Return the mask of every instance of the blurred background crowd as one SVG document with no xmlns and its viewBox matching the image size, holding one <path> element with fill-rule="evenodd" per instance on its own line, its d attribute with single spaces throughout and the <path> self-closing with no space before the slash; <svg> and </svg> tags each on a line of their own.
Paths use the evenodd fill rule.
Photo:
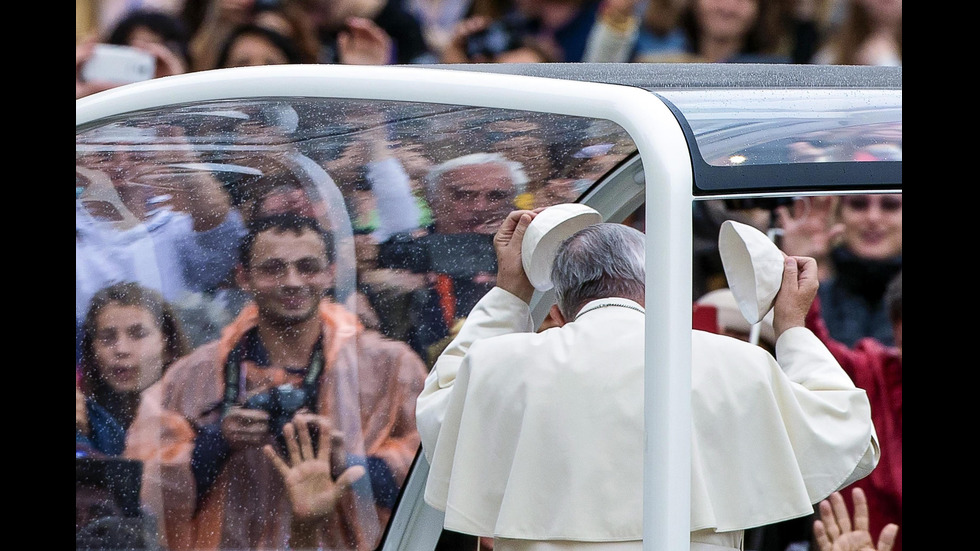
<svg viewBox="0 0 980 551">
<path fill-rule="evenodd" d="M 395 64 L 549 62 L 660 62 L 664 61 L 902 65 L 902 1 L 897 0 L 76 0 L 76 98 L 106 87 L 108 83 L 83 82 L 78 69 L 91 54 L 93 43 L 138 46 L 156 57 L 156 77 L 222 67 L 290 63 Z"/>
</svg>

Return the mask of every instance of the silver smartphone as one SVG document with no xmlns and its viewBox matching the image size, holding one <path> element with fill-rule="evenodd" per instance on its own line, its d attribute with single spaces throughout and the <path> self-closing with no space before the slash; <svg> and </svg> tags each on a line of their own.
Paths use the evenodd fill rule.
<svg viewBox="0 0 980 551">
<path fill-rule="evenodd" d="M 156 61 L 153 55 L 143 50 L 134 47 L 104 44 L 96 44 L 92 55 L 84 64 L 82 68 L 82 78 L 88 82 L 110 82 L 124 84 L 146 80 L 155 77 Z"/>
</svg>

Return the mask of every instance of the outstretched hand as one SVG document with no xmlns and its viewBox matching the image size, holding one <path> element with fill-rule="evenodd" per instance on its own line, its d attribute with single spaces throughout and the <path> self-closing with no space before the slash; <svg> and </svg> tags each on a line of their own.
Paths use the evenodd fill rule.
<svg viewBox="0 0 980 551">
<path fill-rule="evenodd" d="M 389 34 L 372 20 L 361 17 L 351 17 L 346 20 L 344 28 L 337 34 L 339 63 L 350 65 L 384 65 L 389 63 L 393 42 Z"/>
<path fill-rule="evenodd" d="M 467 42 L 471 36 L 486 29 L 492 23 L 493 19 L 487 16 L 477 15 L 460 21 L 454 26 L 447 44 L 443 49 L 440 55 L 440 63 L 464 63 L 475 61 L 470 59 L 467 52 L 466 47 Z"/>
<path fill-rule="evenodd" d="M 867 500 L 862 489 L 855 487 L 852 491 L 852 499 L 854 507 L 853 526 L 845 502 L 840 492 L 835 492 L 827 499 L 819 504 L 820 518 L 814 522 L 814 535 L 820 551 L 889 551 L 893 548 L 899 526 L 891 522 L 882 529 L 876 545 L 869 531 L 869 518 Z"/>
<path fill-rule="evenodd" d="M 776 224 L 782 231 L 780 249 L 792 256 L 810 256 L 822 263 L 827 258 L 834 243 L 844 233 L 844 224 L 834 220 L 838 199 L 832 196 L 818 197 L 795 198 L 791 209 L 786 206 L 777 207 L 774 211 L 776 218 Z"/>
<path fill-rule="evenodd" d="M 313 422 L 318 424 L 318 449 L 314 449 L 308 425 L 305 420 L 287 423 L 283 429 L 288 455 L 288 463 L 278 454 L 272 445 L 266 445 L 263 450 L 282 477 L 295 518 L 304 521 L 325 517 L 333 510 L 343 493 L 367 472 L 363 466 L 357 465 L 347 468 L 334 480 L 332 473 L 333 468 L 331 459 L 333 449 L 342 446 L 343 438 L 342 433 L 333 430 L 329 423 L 321 419 Z"/>
</svg>

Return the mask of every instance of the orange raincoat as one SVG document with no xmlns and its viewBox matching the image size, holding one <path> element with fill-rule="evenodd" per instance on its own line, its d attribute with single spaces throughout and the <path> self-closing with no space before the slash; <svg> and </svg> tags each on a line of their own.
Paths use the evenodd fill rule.
<svg viewBox="0 0 980 551">
<path fill-rule="evenodd" d="M 144 461 L 142 496 L 144 507 L 158 517 L 161 540 L 168 549 L 282 549 L 288 545 L 291 510 L 281 479 L 259 447 L 231 452 L 211 488 L 198 503 L 195 479 L 190 465 L 196 434 L 195 427 L 219 422 L 224 388 L 224 367 L 227 356 L 244 335 L 257 324 L 257 307 L 250 303 L 224 331 L 220 339 L 202 346 L 172 365 L 163 378 L 144 392 L 139 410 L 128 434 L 124 456 Z M 426 377 L 425 365 L 406 343 L 385 338 L 379 332 L 363 329 L 355 315 L 339 305 L 324 301 L 320 306 L 325 364 L 319 383 L 318 413 L 331 417 L 334 426 L 344 432 L 347 456 L 382 458 L 400 488 L 421 443 L 415 424 L 415 402 Z M 320 531 L 320 544 L 324 549 L 366 550 L 376 548 L 391 512 L 385 506 L 377 505 L 368 485 L 356 484 L 338 503 L 339 513 L 330 516 Z M 245 388 L 238 400 L 295 379 L 280 368 L 260 368 L 243 361 Z"/>
</svg>

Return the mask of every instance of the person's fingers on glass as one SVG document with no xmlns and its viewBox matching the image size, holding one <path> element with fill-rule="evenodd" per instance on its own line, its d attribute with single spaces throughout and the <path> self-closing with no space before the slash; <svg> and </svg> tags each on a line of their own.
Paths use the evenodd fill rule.
<svg viewBox="0 0 980 551">
<path fill-rule="evenodd" d="M 813 527 L 814 537 L 820 551 L 891 551 L 897 538 L 898 525 L 890 522 L 882 529 L 876 545 L 870 533 L 869 511 L 866 497 L 862 489 L 856 487 L 852 490 L 853 514 L 853 523 L 842 495 L 837 491 L 819 504 L 820 519 L 816 520 Z"/>
<path fill-rule="evenodd" d="M 269 429 L 269 414 L 261 410 L 235 407 L 230 409 L 221 422 L 222 433 L 233 449 L 263 445 Z"/>
<path fill-rule="evenodd" d="M 869 514 L 867 500 L 865 495 L 862 489 L 855 487 L 852 491 L 852 501 L 854 509 L 853 514 L 853 531 L 869 531 Z M 846 505 L 844 511 L 845 519 L 847 516 Z"/>
<path fill-rule="evenodd" d="M 833 521 L 833 513 L 829 501 L 825 500 L 819 504 L 820 518 L 814 522 L 813 530 L 815 539 L 820 551 L 831 551 L 833 547 L 833 542 L 838 536 L 836 522 Z"/>
<path fill-rule="evenodd" d="M 322 423 L 319 429 L 321 445 L 329 445 L 331 463 L 333 467 L 333 475 L 337 478 L 343 475 L 347 469 L 347 455 L 344 435 L 342 431 L 335 429 L 328 423 L 323 423 L 318 421 Z M 355 480 L 360 477 L 359 476 L 353 479 Z"/>
<path fill-rule="evenodd" d="M 316 422 L 318 426 L 318 448 L 314 448 L 311 432 L 306 421 L 295 421 L 284 426 L 283 430 L 286 442 L 288 463 L 279 455 L 271 445 L 266 445 L 263 450 L 282 477 L 287 488 L 294 515 L 301 520 L 309 520 L 325 516 L 332 511 L 340 497 L 354 482 L 365 474 L 365 468 L 360 465 L 347 468 L 334 481 L 331 460 L 331 451 L 324 452 L 334 437 L 330 422 L 320 416 Z"/>
<path fill-rule="evenodd" d="M 854 547 L 862 551 L 866 549 L 873 551 L 890 551 L 894 545 L 898 529 L 898 525 L 894 523 L 889 523 L 881 530 L 876 547 L 870 533 L 870 518 L 868 502 L 864 491 L 856 486 L 852 491 L 852 501 L 854 509 L 853 516 L 853 528 L 855 533 L 861 533 L 853 538 L 856 545 L 863 545 L 863 547 Z M 836 551 L 849 551 L 846 547 Z"/>
<path fill-rule="evenodd" d="M 892 523 L 888 523 L 882 530 L 879 536 L 877 547 L 877 551 L 891 551 L 894 546 L 899 528 L 898 524 Z"/>
<path fill-rule="evenodd" d="M 263 448 L 263 452 L 283 478 L 284 480 L 288 477 L 290 470 L 290 465 L 295 463 L 293 460 L 294 454 L 298 454 L 295 443 L 289 435 L 293 431 L 288 424 L 283 429 L 286 442 L 287 452 L 290 458 L 290 464 L 287 464 L 279 454 L 275 450 L 272 445 L 266 444 Z"/>
<path fill-rule="evenodd" d="M 311 440 L 309 434 L 309 430 L 297 430 L 295 422 L 284 425 L 283 429 L 287 450 L 291 465 L 295 467 L 300 465 L 306 459 L 312 460 L 316 458 L 313 452 Z"/>
<path fill-rule="evenodd" d="M 842 495 L 838 492 L 834 492 L 829 498 L 837 534 L 843 534 L 851 531 L 851 524 L 847 507 Z"/>
</svg>

